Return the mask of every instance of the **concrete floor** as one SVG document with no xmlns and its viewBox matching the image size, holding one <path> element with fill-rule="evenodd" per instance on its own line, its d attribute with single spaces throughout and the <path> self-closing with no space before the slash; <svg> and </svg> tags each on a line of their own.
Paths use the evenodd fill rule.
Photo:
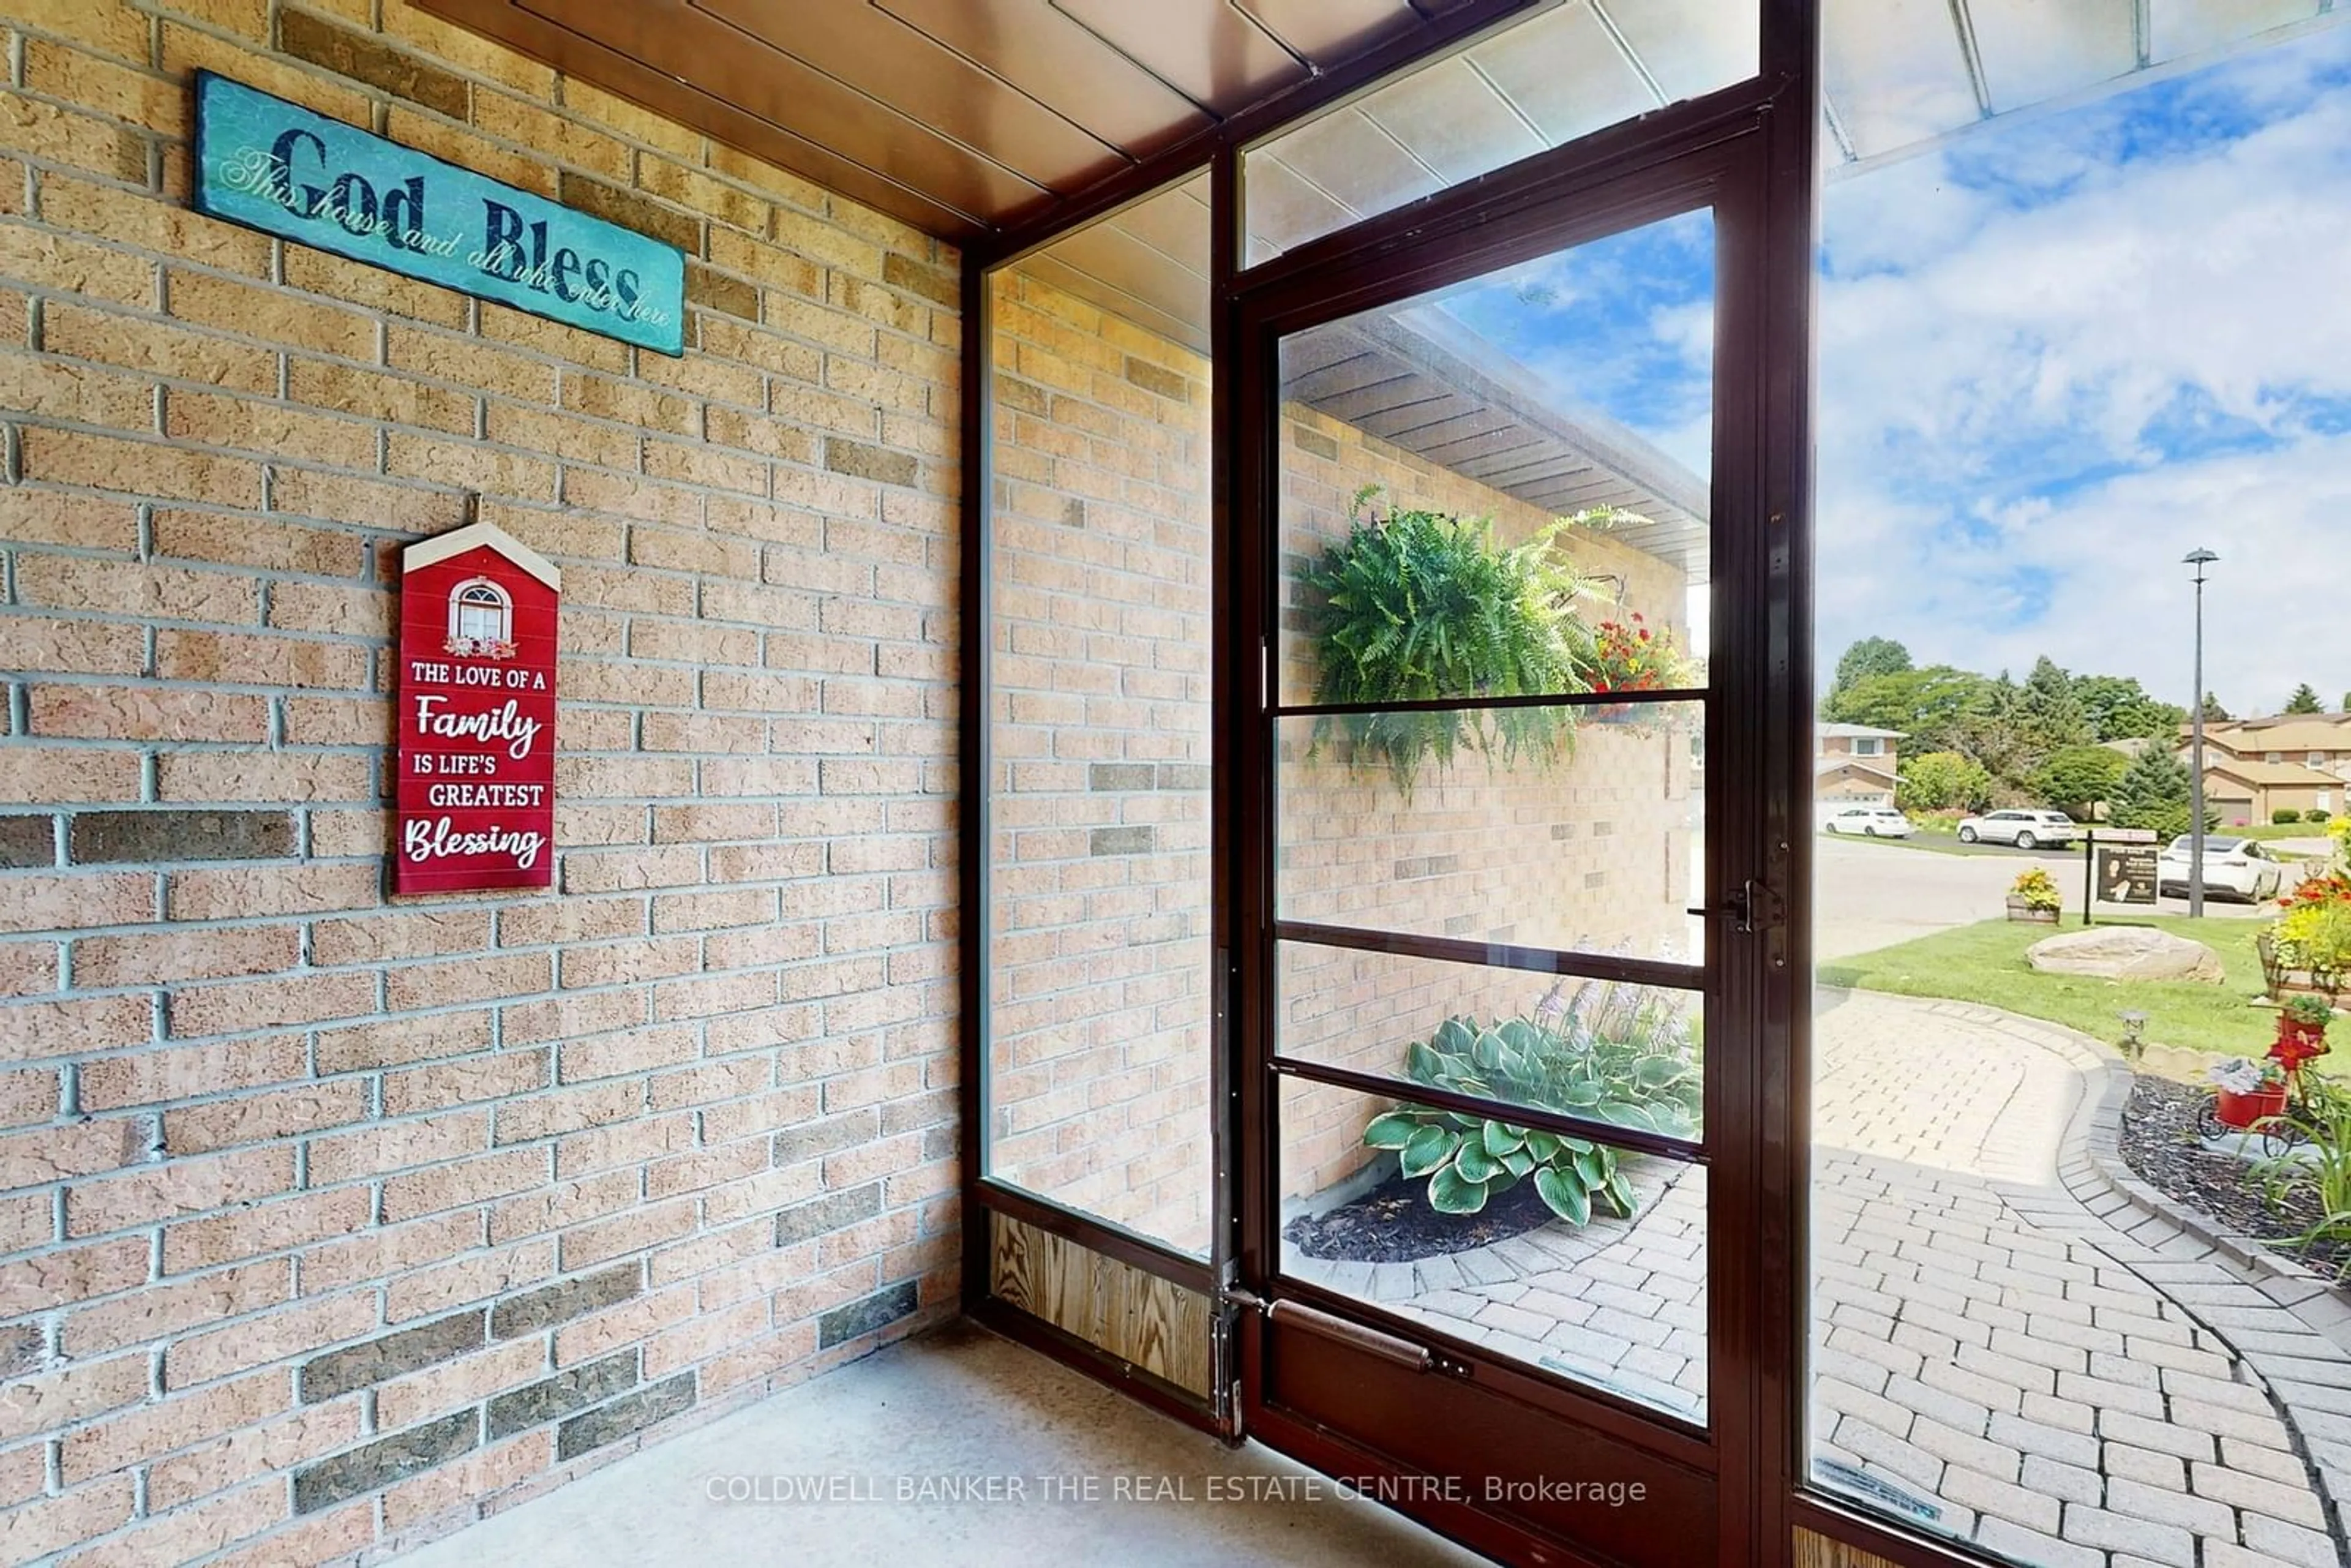
<svg viewBox="0 0 2351 1568">
<path fill-rule="evenodd" d="M 402 1568 L 727 1568 L 758 1564 L 914 1568 L 1117 1562 L 1123 1565 L 1466 1565 L 1481 1560 L 1257 1445 L 1236 1450 L 1126 1400 L 1036 1354 L 966 1323 L 914 1340 L 645 1450 L 398 1559 Z M 862 1500 L 830 1502 L 713 1501 L 736 1478 L 835 1478 Z M 993 1477 L 1008 1494 L 1016 1479 L 1026 1496 L 994 1501 L 897 1501 L 900 1485 L 944 1479 L 969 1485 Z M 1098 1500 L 1046 1495 L 1056 1481 L 1070 1494 L 1091 1482 Z M 1211 1489 L 1238 1496 L 1244 1488 L 1265 1500 L 1217 1500 Z"/>
</svg>

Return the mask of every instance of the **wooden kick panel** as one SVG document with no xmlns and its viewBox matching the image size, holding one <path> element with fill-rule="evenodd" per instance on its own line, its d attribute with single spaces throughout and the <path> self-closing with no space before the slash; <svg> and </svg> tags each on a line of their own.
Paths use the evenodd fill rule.
<svg viewBox="0 0 2351 1568">
<path fill-rule="evenodd" d="M 990 1285 L 994 1296 L 1169 1383 L 1207 1399 L 1210 1389 L 1211 1313 L 1208 1298 L 1002 1214 L 991 1214 Z"/>
</svg>

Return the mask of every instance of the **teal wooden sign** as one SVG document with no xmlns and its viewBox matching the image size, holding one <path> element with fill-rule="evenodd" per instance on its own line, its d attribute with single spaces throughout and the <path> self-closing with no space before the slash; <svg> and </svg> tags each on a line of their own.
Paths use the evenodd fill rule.
<svg viewBox="0 0 2351 1568">
<path fill-rule="evenodd" d="M 207 214 L 674 356 L 683 354 L 684 257 L 678 249 L 201 69 L 196 74 L 196 174 L 193 205 Z"/>
</svg>

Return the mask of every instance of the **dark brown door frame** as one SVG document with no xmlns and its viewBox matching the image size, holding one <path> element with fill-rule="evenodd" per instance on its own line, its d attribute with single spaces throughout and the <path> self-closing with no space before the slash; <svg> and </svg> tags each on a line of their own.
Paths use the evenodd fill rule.
<svg viewBox="0 0 2351 1568">
<path fill-rule="evenodd" d="M 1244 1162 L 1239 1274 L 1250 1289 L 1438 1348 L 1469 1380 L 1398 1371 L 1323 1338 L 1249 1322 L 1240 1362 L 1250 1431 L 1313 1462 L 1397 1480 L 1395 1500 L 1441 1530 L 1521 1560 L 1661 1563 L 1753 1561 L 1761 1275 L 1760 1051 L 1761 940 L 1714 920 L 1707 967 L 1710 1421 L 1705 1432 L 1486 1358 L 1476 1347 L 1313 1287 L 1276 1281 L 1277 1168 L 1270 692 L 1244 692 L 1225 733 L 1239 803 L 1234 873 L 1238 1056 Z M 1767 622 L 1748 612 L 1763 559 L 1761 294 L 1769 85 L 1754 84 L 1687 106 L 1667 135 L 1655 123 L 1625 128 L 1421 204 L 1251 274 L 1228 298 L 1234 382 L 1234 664 L 1263 668 L 1278 627 L 1271 543 L 1278 504 L 1277 342 L 1282 335 L 1677 214 L 1710 206 L 1718 237 L 1712 569 L 1716 629 L 1708 738 L 1709 908 L 1725 908 L 1729 890 L 1767 875 L 1753 783 L 1760 778 Z M 1443 1490 L 1414 1490 L 1405 1479 L 1428 1460 L 1376 1451 L 1375 1427 L 1439 1419 L 1453 1432 L 1491 1435 L 1459 1441 L 1462 1468 L 1506 1475 L 1531 1435 L 1571 1448 L 1549 1474 L 1643 1480 L 1656 1503 L 1631 1518 L 1588 1511 L 1578 1526 L 1499 1512 Z M 1664 1517 L 1713 1520 L 1701 1554 L 1654 1529 Z M 1614 977 L 1622 960 L 1560 957 L 1562 971 Z"/>
<path fill-rule="evenodd" d="M 987 1300 L 985 1241 L 990 1211 L 1010 1212 L 1169 1279 L 1207 1289 L 1229 1282 L 1244 1218 L 1234 1202 L 1209 1267 L 986 1178 L 978 1166 L 986 1075 L 986 955 L 977 941 L 986 911 L 987 669 L 987 271 L 1206 166 L 1211 171 L 1215 289 L 1212 481 L 1217 509 L 1215 700 L 1228 722 L 1237 711 L 1248 594 L 1234 591 L 1236 441 L 1253 413 L 1234 376 L 1237 293 L 1326 267 L 1342 253 L 1364 258 L 1408 252 L 1441 214 L 1475 200 L 1500 215 L 1528 183 L 1655 161 L 1747 113 L 1764 151 L 1759 343 L 1766 377 L 1759 421 L 1759 591 L 1746 605 L 1715 605 L 1716 643 L 1753 642 L 1752 620 L 1766 622 L 1767 667 L 1743 684 L 1761 722 L 1762 749 L 1740 764 L 1749 787 L 1763 791 L 1759 854 L 1786 914 L 1753 968 L 1761 1053 L 1755 1066 L 1754 1215 L 1761 1255 L 1750 1312 L 1753 1399 L 1746 1456 L 1719 1469 L 1718 1550 L 1692 1561 L 1785 1563 L 1796 1526 L 1913 1568 L 1973 1568 L 1973 1556 L 1805 1489 L 1802 1448 L 1806 1170 L 1803 1139 L 1810 1084 L 1811 835 L 1808 831 L 1812 706 L 1812 298 L 1815 250 L 1820 0 L 1760 0 L 1762 58 L 1755 82 L 1658 112 L 1311 244 L 1241 274 L 1239 149 L 1541 0 L 1468 0 L 1428 34 L 1385 47 L 1343 70 L 1311 79 L 1016 227 L 972 243 L 964 252 L 962 432 L 968 483 L 964 500 L 963 907 L 969 913 L 964 967 L 964 1181 L 967 1306 L 1041 1349 L 1147 1400 L 1154 1393 L 1091 1347 L 1025 1330 L 1019 1314 Z M 1241 826 L 1232 788 L 1217 800 L 1217 992 L 1220 1015 L 1249 956 L 1233 946 L 1230 910 L 1251 891 L 1235 882 Z M 1477 1510 L 1421 1511 L 1453 1537 L 1508 1562 L 1573 1562 L 1557 1542 Z M 1325 1433 L 1260 1421 L 1255 1432 L 1335 1475 L 1377 1475 L 1377 1457 Z M 1218 1088 L 1220 1182 L 1243 1135 L 1238 1073 Z M 1261 1326 L 1253 1313 L 1240 1321 L 1227 1367 L 1261 1352 Z M 1185 1419 L 1207 1425 L 1211 1412 L 1153 1400 Z M 1587 1401 L 1602 1422 L 1629 1419 L 1603 1399 Z M 1235 758 L 1230 727 L 1219 727 L 1220 758 Z M 1221 779 L 1247 777 L 1220 762 Z"/>
<path fill-rule="evenodd" d="M 1768 119 L 1761 351 L 1765 368 L 1761 486 L 1767 523 L 1757 580 L 1762 598 L 1742 612 L 1766 618 L 1771 661 L 1760 682 L 1765 746 L 1759 769 L 1768 883 L 1785 895 L 1786 915 L 1761 962 L 1758 1202 L 1762 1264 L 1757 1321 L 1755 1441 L 1748 1467 L 1759 1563 L 1792 1563 L 1799 1498 L 1807 1476 L 1809 1228 L 1813 882 L 1811 816 L 1813 697 L 1814 297 L 1819 230 L 1822 0 L 1762 0 L 1761 43 L 1764 73 L 1794 85 L 1787 101 Z"/>
</svg>

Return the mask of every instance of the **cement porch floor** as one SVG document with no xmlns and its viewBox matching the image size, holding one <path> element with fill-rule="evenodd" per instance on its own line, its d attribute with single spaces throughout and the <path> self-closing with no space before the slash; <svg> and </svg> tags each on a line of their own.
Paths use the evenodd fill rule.
<svg viewBox="0 0 2351 1568">
<path fill-rule="evenodd" d="M 1233 1449 L 1125 1399 L 1036 1354 L 967 1323 L 953 1324 L 667 1440 L 398 1558 L 402 1568 L 747 1568 L 758 1564 L 915 1568 L 1098 1563 L 1228 1568 L 1234 1563 L 1448 1568 L 1484 1561 L 1259 1446 Z M 776 1478 L 837 1479 L 859 1501 L 723 1501 L 710 1496 Z M 899 1485 L 1002 1478 L 1002 1500 L 898 1501 Z M 1098 1500 L 1049 1496 L 1048 1478 L 1094 1479 Z"/>
</svg>

